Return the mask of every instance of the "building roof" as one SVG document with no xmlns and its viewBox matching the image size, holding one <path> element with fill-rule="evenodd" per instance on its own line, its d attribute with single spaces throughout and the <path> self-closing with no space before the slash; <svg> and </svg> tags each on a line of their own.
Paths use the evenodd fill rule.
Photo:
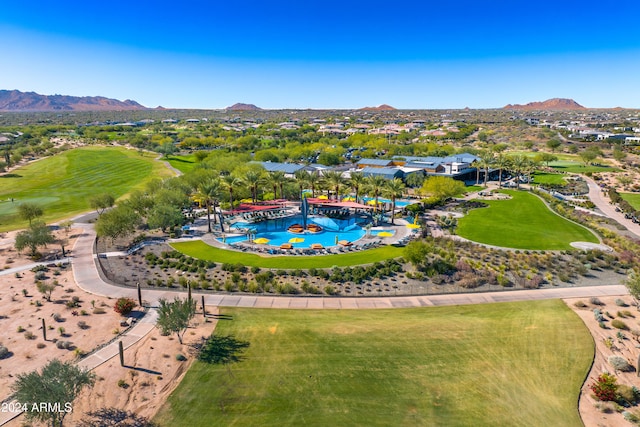
<svg viewBox="0 0 640 427">
<path fill-rule="evenodd" d="M 272 172 L 279 171 L 283 172 L 286 174 L 293 174 L 304 167 L 304 165 L 301 165 L 289 163 L 267 162 L 257 162 L 265 168 L 268 172 Z"/>
<path fill-rule="evenodd" d="M 363 159 L 360 159 L 357 164 L 360 165 L 367 165 L 383 167 L 383 166 L 387 166 L 391 165 L 394 161 L 387 159 L 372 159 L 367 158 Z"/>
<path fill-rule="evenodd" d="M 401 178 L 404 174 L 401 169 L 397 168 L 389 167 L 364 167 L 361 171 L 364 176 L 370 176 L 374 175 L 381 176 L 388 179 L 397 178 L 395 177 Z"/>
</svg>

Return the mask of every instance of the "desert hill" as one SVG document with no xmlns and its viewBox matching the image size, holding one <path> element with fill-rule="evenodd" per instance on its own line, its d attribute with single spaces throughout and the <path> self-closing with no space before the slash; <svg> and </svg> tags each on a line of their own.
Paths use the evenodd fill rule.
<svg viewBox="0 0 640 427">
<path fill-rule="evenodd" d="M 130 110 L 143 110 L 147 108 L 132 100 L 121 101 L 114 99 L 98 96 L 88 96 L 82 97 L 62 95 L 43 95 L 32 92 L 23 92 L 16 90 L 0 90 L 0 111 L 107 111 Z"/>
<path fill-rule="evenodd" d="M 513 105 L 509 104 L 502 108 L 508 110 L 512 109 L 525 110 L 582 110 L 586 108 L 578 103 L 572 99 L 558 98 L 554 98 L 541 102 L 531 102 L 525 105 L 517 104 Z"/>
<path fill-rule="evenodd" d="M 383 104 L 376 107 L 364 107 L 359 110 L 363 111 L 392 111 L 397 109 L 387 104 Z"/>
<path fill-rule="evenodd" d="M 262 109 L 252 104 L 238 103 L 235 104 L 226 108 L 226 110 L 235 111 L 257 111 L 262 110 Z"/>
</svg>

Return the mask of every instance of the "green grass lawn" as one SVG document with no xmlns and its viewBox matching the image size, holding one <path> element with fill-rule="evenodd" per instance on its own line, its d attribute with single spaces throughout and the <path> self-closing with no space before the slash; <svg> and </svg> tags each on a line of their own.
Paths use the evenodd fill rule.
<svg viewBox="0 0 640 427">
<path fill-rule="evenodd" d="M 459 219 L 457 232 L 460 236 L 476 242 L 505 247 L 522 249 L 543 250 L 562 250 L 571 249 L 570 242 L 577 241 L 599 242 L 598 238 L 589 230 L 581 226 L 571 222 L 555 214 L 537 197 L 527 192 L 508 190 L 502 192 L 512 195 L 512 200 L 495 200 L 485 201 L 490 207 L 471 210 L 465 217 Z"/>
<path fill-rule="evenodd" d="M 184 156 L 180 155 L 171 155 L 168 159 L 169 164 L 183 173 L 189 172 L 195 167 L 196 163 L 194 155 L 188 155 Z"/>
<path fill-rule="evenodd" d="M 549 166 L 560 171 L 576 173 L 597 172 L 616 172 L 620 169 L 611 166 L 606 159 L 599 158 L 595 161 L 600 165 L 589 165 L 585 166 L 584 163 L 578 155 L 563 153 L 553 153 L 559 159 L 554 162 L 549 162 Z M 511 151 L 506 154 L 511 155 L 520 154 L 533 158 L 539 153 L 528 151 Z"/>
<path fill-rule="evenodd" d="M 578 317 L 559 300 L 413 309 L 320 311 L 225 308 L 220 313 L 232 316 L 232 320 L 219 320 L 215 334 L 232 336 L 250 344 L 242 361 L 227 365 L 209 365 L 196 361 L 154 419 L 162 426 L 355 426 L 578 426 L 582 425 L 577 408 L 579 392 L 594 357 L 594 343 L 588 331 Z"/>
<path fill-rule="evenodd" d="M 163 177 L 170 176 L 170 171 L 161 163 L 154 160 L 156 153 L 143 153 L 118 147 L 86 147 L 67 151 L 54 156 L 37 161 L 16 170 L 7 177 L 0 178 L 0 231 L 25 227 L 28 223 L 19 219 L 17 213 L 17 206 L 23 202 L 39 203 L 44 208 L 44 220 L 48 222 L 86 211 L 91 209 L 89 200 L 92 195 L 109 192 L 117 198 L 126 194 L 136 187 L 140 187 L 153 177 Z M 8 201 L 12 197 L 14 202 Z"/>
<path fill-rule="evenodd" d="M 620 193 L 621 197 L 625 200 L 630 203 L 633 208 L 637 210 L 640 210 L 640 194 L 638 193 Z"/>
<path fill-rule="evenodd" d="M 534 176 L 534 184 L 553 184 L 562 185 L 566 184 L 564 177 L 564 175 L 560 174 L 549 173 L 543 172 L 536 172 Z"/>
<path fill-rule="evenodd" d="M 192 257 L 222 263 L 240 263 L 246 266 L 255 266 L 263 268 L 295 269 L 328 268 L 335 266 L 346 266 L 368 264 L 402 256 L 403 252 L 402 248 L 391 246 L 385 246 L 367 250 L 342 254 L 318 256 L 282 256 L 262 257 L 256 254 L 226 250 L 210 246 L 199 240 L 189 242 L 171 243 L 173 248 Z"/>
</svg>

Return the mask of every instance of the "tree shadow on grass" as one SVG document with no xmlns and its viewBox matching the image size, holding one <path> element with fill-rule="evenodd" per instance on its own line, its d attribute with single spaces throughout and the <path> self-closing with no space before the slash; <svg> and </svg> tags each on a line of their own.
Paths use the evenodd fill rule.
<svg viewBox="0 0 640 427">
<path fill-rule="evenodd" d="M 205 342 L 198 355 L 198 360 L 206 363 L 215 364 L 230 364 L 244 360 L 243 352 L 250 346 L 249 342 L 240 340 L 231 335 L 223 336 L 213 335 Z"/>
</svg>

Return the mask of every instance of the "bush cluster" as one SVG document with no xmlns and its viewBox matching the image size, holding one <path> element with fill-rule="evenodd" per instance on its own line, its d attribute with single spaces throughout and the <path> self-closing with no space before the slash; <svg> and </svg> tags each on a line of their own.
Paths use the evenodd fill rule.
<svg viewBox="0 0 640 427">
<path fill-rule="evenodd" d="M 121 297 L 116 302 L 114 306 L 114 311 L 119 314 L 125 316 L 131 312 L 137 305 L 137 304 L 134 300 L 129 298 Z"/>
</svg>

